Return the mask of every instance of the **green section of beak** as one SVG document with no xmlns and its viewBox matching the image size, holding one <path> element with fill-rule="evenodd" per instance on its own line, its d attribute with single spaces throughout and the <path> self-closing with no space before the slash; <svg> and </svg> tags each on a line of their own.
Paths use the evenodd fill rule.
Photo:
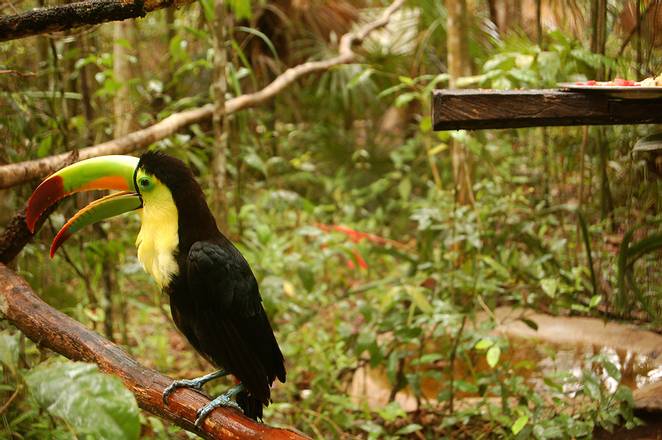
<svg viewBox="0 0 662 440">
<path fill-rule="evenodd" d="M 119 192 L 94 201 L 76 213 L 60 230 L 57 234 L 52 243 L 49 256 L 53 257 L 57 249 L 73 234 L 85 226 L 131 211 L 142 207 L 142 202 L 138 193 L 125 192 Z"/>
<path fill-rule="evenodd" d="M 40 217 L 48 208 L 67 196 L 76 192 L 91 190 L 113 189 L 124 191 L 136 191 L 134 183 L 134 173 L 139 161 L 137 157 L 118 155 L 112 155 L 93 158 L 81 161 L 64 168 L 45 179 L 33 193 L 29 199 L 26 214 L 26 222 L 30 231 L 34 232 L 35 226 Z"/>
<path fill-rule="evenodd" d="M 65 194 L 69 194 L 81 191 L 99 189 L 111 189 L 135 191 L 133 176 L 139 161 L 139 158 L 121 155 L 111 155 L 107 156 L 102 156 L 81 161 L 64 168 L 52 175 L 49 179 L 56 176 L 60 176 L 63 180 L 63 189 Z"/>
</svg>

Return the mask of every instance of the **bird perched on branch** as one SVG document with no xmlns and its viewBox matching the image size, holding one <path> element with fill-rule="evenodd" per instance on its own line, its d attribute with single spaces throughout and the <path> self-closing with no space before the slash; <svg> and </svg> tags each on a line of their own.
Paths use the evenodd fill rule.
<svg viewBox="0 0 662 440">
<path fill-rule="evenodd" d="M 270 403 L 270 388 L 276 378 L 285 383 L 286 375 L 283 357 L 262 304 L 257 282 L 247 262 L 238 250 L 219 230 L 201 189 L 190 170 L 182 161 L 158 152 L 147 152 L 139 158 L 128 156 L 105 156 L 85 160 L 64 168 L 44 180 L 30 197 L 25 220 L 32 233 L 38 220 L 48 208 L 70 194 L 86 190 L 107 189 L 121 190 L 93 202 L 75 214 L 58 232 L 51 245 L 51 257 L 67 238 L 84 226 L 133 210 L 140 210 L 142 223 L 137 239 L 138 257 L 144 268 L 164 291 L 169 294 L 172 317 L 176 325 L 196 350 L 220 370 L 195 379 L 174 381 L 163 393 L 165 405 L 171 393 L 182 386 L 200 390 L 207 381 L 227 375 L 234 375 L 239 383 L 199 410 L 195 424 L 199 426 L 214 408 L 221 406 L 241 408 L 245 415 L 257 420 L 262 418 L 263 407 Z"/>
</svg>

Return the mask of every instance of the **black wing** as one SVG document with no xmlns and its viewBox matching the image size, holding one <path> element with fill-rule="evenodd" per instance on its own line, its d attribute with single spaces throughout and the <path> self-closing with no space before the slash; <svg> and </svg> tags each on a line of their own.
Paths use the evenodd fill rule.
<svg viewBox="0 0 662 440">
<path fill-rule="evenodd" d="M 286 374 L 282 355 L 263 307 L 256 280 L 247 262 L 235 247 L 229 243 L 195 242 L 190 249 L 187 262 L 187 278 L 190 294 L 196 298 L 197 307 L 197 316 L 189 324 L 197 342 L 197 348 L 219 365 L 237 377 L 252 395 L 266 405 L 269 401 L 270 393 L 270 386 L 276 378 L 285 383 Z"/>
</svg>

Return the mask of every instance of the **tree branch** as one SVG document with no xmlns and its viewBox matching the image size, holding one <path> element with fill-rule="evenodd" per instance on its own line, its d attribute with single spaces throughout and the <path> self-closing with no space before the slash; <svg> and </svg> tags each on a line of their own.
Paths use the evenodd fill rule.
<svg viewBox="0 0 662 440">
<path fill-rule="evenodd" d="M 338 56 L 324 60 L 307 62 L 288 69 L 262 89 L 254 93 L 243 95 L 227 100 L 225 104 L 225 115 L 260 105 L 272 98 L 301 77 L 314 72 L 327 70 L 332 67 L 353 62 L 357 55 L 353 50 L 354 45 L 362 43 L 371 32 L 388 24 L 392 14 L 402 6 L 405 0 L 397 0 L 384 10 L 378 19 L 363 26 L 357 30 L 343 35 L 340 41 Z M 213 104 L 208 104 L 202 107 L 196 108 L 173 114 L 156 124 L 116 139 L 79 150 L 80 159 L 112 154 L 125 154 L 144 148 L 157 141 L 167 137 L 187 126 L 211 118 L 213 113 Z M 8 188 L 47 175 L 60 168 L 68 153 L 64 153 L 44 158 L 0 166 L 0 188 Z"/>
<path fill-rule="evenodd" d="M 0 17 L 0 42 L 41 34 L 72 29 L 87 25 L 94 25 L 106 22 L 124 20 L 137 17 L 143 17 L 149 12 L 163 8 L 173 6 L 178 7 L 193 1 L 191 0 L 135 0 L 131 1 L 119 0 L 88 0 L 45 8 L 40 8 L 14 15 Z"/>
<path fill-rule="evenodd" d="M 4 265 L 0 263 L 0 318 L 7 319 L 34 342 L 51 349 L 72 360 L 97 363 L 102 371 L 118 376 L 135 396 L 140 407 L 158 416 L 168 419 L 185 429 L 208 439 L 249 439 L 304 440 L 308 437 L 290 430 L 275 428 L 253 421 L 234 409 L 222 408 L 213 411 L 200 428 L 195 428 L 196 411 L 210 401 L 206 396 L 190 389 L 182 388 L 172 394 L 166 407 L 162 401 L 163 390 L 172 382 L 171 378 L 143 366 L 116 345 L 64 314 L 52 308 L 37 297 L 26 282 Z"/>
</svg>

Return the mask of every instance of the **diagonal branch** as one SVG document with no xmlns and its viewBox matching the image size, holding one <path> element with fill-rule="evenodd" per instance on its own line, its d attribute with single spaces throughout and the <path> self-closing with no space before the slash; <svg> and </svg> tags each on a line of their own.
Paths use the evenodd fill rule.
<svg viewBox="0 0 662 440">
<path fill-rule="evenodd" d="M 301 77 L 315 72 L 327 70 L 335 66 L 353 62 L 358 55 L 353 51 L 353 46 L 361 44 L 371 32 L 387 25 L 393 13 L 401 7 L 405 0 L 397 0 L 385 9 L 378 19 L 363 26 L 357 30 L 343 35 L 340 41 L 339 54 L 326 60 L 311 61 L 289 68 L 264 88 L 256 92 L 235 97 L 225 102 L 225 115 L 260 105 L 271 99 Z M 152 126 L 137 131 L 116 139 L 79 150 L 80 159 L 112 154 L 125 154 L 145 148 L 155 142 L 165 138 L 190 125 L 211 118 L 213 113 L 213 103 L 207 105 L 173 114 Z M 0 166 L 0 188 L 8 188 L 47 175 L 60 168 L 68 153 L 64 153 L 44 158 Z"/>
<path fill-rule="evenodd" d="M 148 13 L 160 9 L 173 6 L 178 7 L 193 1 L 191 0 L 135 0 L 131 1 L 117 0 L 86 0 L 78 2 L 60 5 L 47 8 L 38 8 L 15 15 L 0 17 L 0 42 L 52 32 L 63 31 L 89 25 L 94 25 L 112 21 L 117 21 L 144 16 Z"/>
<path fill-rule="evenodd" d="M 51 349 L 72 360 L 96 363 L 104 372 L 118 376 L 135 396 L 140 407 L 156 415 L 172 421 L 183 428 L 207 439 L 245 439 L 306 440 L 306 436 L 290 430 L 275 428 L 251 420 L 234 409 L 222 408 L 214 410 L 199 429 L 194 424 L 197 410 L 210 401 L 207 397 L 190 389 L 179 389 L 171 395 L 167 406 L 162 403 L 163 390 L 171 383 L 172 379 L 143 366 L 116 345 L 64 314 L 54 309 L 38 298 L 26 282 L 4 265 L 0 263 L 0 318 L 8 320 L 36 343 Z"/>
</svg>

